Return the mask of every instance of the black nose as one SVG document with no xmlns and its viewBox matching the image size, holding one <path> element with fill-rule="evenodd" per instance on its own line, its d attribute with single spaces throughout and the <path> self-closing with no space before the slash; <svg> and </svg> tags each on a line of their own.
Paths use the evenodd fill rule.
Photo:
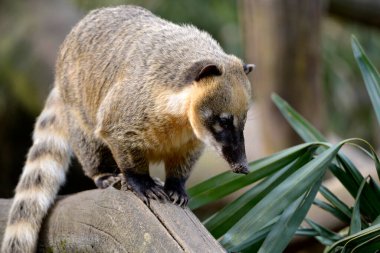
<svg viewBox="0 0 380 253">
<path fill-rule="evenodd" d="M 248 174 L 249 172 L 248 165 L 246 162 L 245 164 L 241 164 L 231 165 L 231 168 L 234 173 L 243 174 Z"/>
</svg>

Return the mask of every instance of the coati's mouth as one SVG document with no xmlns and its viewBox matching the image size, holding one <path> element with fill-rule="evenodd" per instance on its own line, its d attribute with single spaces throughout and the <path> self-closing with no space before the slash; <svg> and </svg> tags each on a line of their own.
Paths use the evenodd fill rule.
<svg viewBox="0 0 380 253">
<path fill-rule="evenodd" d="M 234 164 L 230 165 L 231 167 L 232 172 L 240 174 L 247 174 L 249 173 L 248 164 L 246 163 L 244 164 Z"/>
</svg>

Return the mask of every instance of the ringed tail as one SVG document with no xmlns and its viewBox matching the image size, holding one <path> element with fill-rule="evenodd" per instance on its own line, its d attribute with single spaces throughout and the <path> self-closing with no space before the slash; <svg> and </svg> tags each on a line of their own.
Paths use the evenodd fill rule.
<svg viewBox="0 0 380 253">
<path fill-rule="evenodd" d="M 64 107 L 56 87 L 51 92 L 46 102 L 44 109 L 38 118 L 35 127 L 33 135 L 33 144 L 28 153 L 26 162 L 21 177 L 17 186 L 13 202 L 9 213 L 7 226 L 5 231 L 1 249 L 1 253 L 31 253 L 37 251 L 38 237 L 39 231 L 43 220 L 54 200 L 60 187 L 65 182 L 66 172 L 70 163 L 71 151 L 69 143 L 68 130 L 63 118 L 64 112 Z"/>
</svg>

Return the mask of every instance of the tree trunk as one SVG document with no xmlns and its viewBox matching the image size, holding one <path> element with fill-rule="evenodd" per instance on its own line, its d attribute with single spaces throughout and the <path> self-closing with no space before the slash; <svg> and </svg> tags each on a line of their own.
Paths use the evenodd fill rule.
<svg viewBox="0 0 380 253">
<path fill-rule="evenodd" d="M 343 18 L 349 21 L 352 21 L 362 23 L 366 25 L 374 26 L 380 28 L 380 0 L 330 0 L 328 6 L 328 10 L 330 14 Z"/>
<path fill-rule="evenodd" d="M 208 232 L 190 210 L 167 203 L 163 204 L 152 200 L 149 208 L 132 193 L 117 190 L 112 188 L 104 190 L 91 190 L 60 198 L 51 210 L 41 229 L 39 247 L 39 252 L 211 252 L 226 252 Z M 12 199 L 0 199 L 0 236 L 0 240 L 2 240 L 8 213 Z"/>
<path fill-rule="evenodd" d="M 239 7 L 241 14 L 247 62 L 257 64 L 252 76 L 253 92 L 256 111 L 252 119 L 260 122 L 261 136 L 264 153 L 270 153 L 299 142 L 299 140 L 272 103 L 270 97 L 271 93 L 275 92 L 285 99 L 303 115 L 319 128 L 321 126 L 322 112 L 322 104 L 320 78 L 320 32 L 321 4 L 319 0 L 294 0 L 290 1 L 276 0 L 240 0 Z"/>
</svg>

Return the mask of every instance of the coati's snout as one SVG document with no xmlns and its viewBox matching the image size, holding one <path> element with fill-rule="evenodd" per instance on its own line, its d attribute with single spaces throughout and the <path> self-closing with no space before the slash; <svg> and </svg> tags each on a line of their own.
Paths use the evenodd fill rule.
<svg viewBox="0 0 380 253">
<path fill-rule="evenodd" d="M 245 150 L 245 144 L 243 132 L 245 121 L 245 115 L 239 118 L 239 116 L 226 113 L 222 113 L 219 115 L 214 115 L 209 117 L 204 123 L 207 129 L 205 135 L 206 142 L 216 150 L 228 163 L 230 167 L 233 172 L 238 173 L 246 174 L 249 172 Z"/>
<path fill-rule="evenodd" d="M 197 137 L 213 149 L 229 163 L 232 172 L 246 174 L 249 172 L 245 150 L 245 144 L 243 132 L 246 119 L 247 110 L 243 110 L 241 114 L 234 114 L 225 112 L 221 112 L 221 114 L 219 109 L 214 111 L 208 108 L 200 111 L 198 120 L 193 120 L 192 123 L 193 129 Z M 194 115 L 191 119 L 195 119 Z"/>
<path fill-rule="evenodd" d="M 224 158 L 229 164 L 231 168 L 232 171 L 236 173 L 247 174 L 249 173 L 247 160 L 245 150 L 245 146 L 243 133 L 242 132 L 238 134 L 242 136 L 236 139 L 239 140 L 235 143 L 231 143 L 222 147 L 222 154 Z"/>
</svg>

